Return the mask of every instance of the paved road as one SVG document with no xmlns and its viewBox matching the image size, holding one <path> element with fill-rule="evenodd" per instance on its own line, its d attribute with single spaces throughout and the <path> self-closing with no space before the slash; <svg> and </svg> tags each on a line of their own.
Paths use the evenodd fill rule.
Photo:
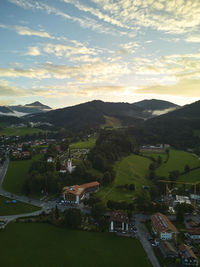
<svg viewBox="0 0 200 267">
<path fill-rule="evenodd" d="M 154 267 L 160 267 L 160 265 L 155 255 L 152 247 L 148 239 L 152 237 L 150 235 L 149 233 L 144 224 L 145 223 L 141 223 L 141 220 L 148 219 L 149 219 L 149 216 L 147 216 L 138 214 L 134 216 L 135 221 L 135 225 L 137 229 L 137 236 L 141 243 L 147 255 L 147 256 Z"/>
</svg>

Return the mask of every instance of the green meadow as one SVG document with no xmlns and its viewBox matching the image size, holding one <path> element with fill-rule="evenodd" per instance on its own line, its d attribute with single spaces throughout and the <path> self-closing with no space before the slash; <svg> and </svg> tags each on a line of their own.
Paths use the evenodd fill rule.
<svg viewBox="0 0 200 267">
<path fill-rule="evenodd" d="M 181 176 L 180 175 L 179 181 L 188 182 L 193 182 L 191 183 L 196 182 L 200 182 L 200 169 L 195 169 L 197 170 L 193 170 Z"/>
<path fill-rule="evenodd" d="M 151 184 L 147 177 L 148 172 L 150 163 L 152 162 L 151 160 L 134 154 L 132 154 L 115 163 L 114 168 L 116 172 L 116 176 L 114 181 L 112 184 L 101 189 L 97 194 L 102 200 L 106 202 L 107 200 L 111 199 L 117 201 L 124 201 L 131 202 L 135 196 L 136 193 L 141 191 L 143 185 L 149 185 Z M 118 189 L 117 190 L 116 185 L 123 185 L 126 184 L 135 184 L 136 190 L 134 191 L 129 190 L 125 189 Z"/>
<path fill-rule="evenodd" d="M 61 228 L 46 224 L 32 223 L 10 223 L 4 230 L 0 232 L 1 267 L 8 267 L 18 266 L 23 267 L 64 267 L 68 266 L 95 267 L 127 267 L 131 266 L 138 267 L 144 266 L 147 267 L 151 266 L 143 249 L 139 241 L 136 239 L 120 237 L 112 233 L 86 232 Z"/>
<path fill-rule="evenodd" d="M 96 142 L 96 138 L 92 137 L 92 138 L 87 139 L 89 140 L 81 141 L 70 144 L 70 148 L 73 149 L 91 149 L 93 146 L 94 148 L 94 146 Z"/>
<path fill-rule="evenodd" d="M 31 135 L 33 134 L 37 134 L 41 132 L 43 133 L 46 132 L 46 131 L 36 128 L 22 127 L 18 128 L 14 128 L 8 127 L 10 128 L 5 128 L 1 130 L 0 131 L 0 135 L 13 136 L 25 136 L 27 134 Z"/>
<path fill-rule="evenodd" d="M 0 216 L 13 215 L 17 214 L 21 214 L 33 212 L 39 210 L 40 208 L 18 201 L 16 203 L 12 203 L 10 198 L 5 198 L 7 197 L 0 196 Z M 6 201 L 8 202 L 9 200 L 9 203 L 6 203 Z"/>
<path fill-rule="evenodd" d="M 42 156 L 41 155 L 37 155 L 32 158 L 33 159 L 26 160 L 22 160 L 10 161 L 9 167 L 3 182 L 3 188 L 7 191 L 12 193 L 21 195 L 22 194 L 22 190 L 25 179 L 28 177 L 28 172 L 31 165 L 33 161 L 38 159 Z"/>
<path fill-rule="evenodd" d="M 195 167 L 200 166 L 200 160 L 194 155 L 188 152 L 171 149 L 169 153 L 169 161 L 168 159 L 167 163 L 163 163 L 156 171 L 157 175 L 162 176 L 168 177 L 168 176 L 171 171 L 178 170 L 181 172 L 184 172 L 184 169 L 186 164 L 190 166 L 190 168 L 194 168 Z"/>
</svg>

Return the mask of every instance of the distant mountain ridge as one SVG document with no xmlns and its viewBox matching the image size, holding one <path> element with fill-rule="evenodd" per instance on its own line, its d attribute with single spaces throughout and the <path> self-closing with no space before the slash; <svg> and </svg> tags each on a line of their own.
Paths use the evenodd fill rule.
<svg viewBox="0 0 200 267">
<path fill-rule="evenodd" d="M 72 131 L 78 131 L 82 129 L 87 128 L 97 127 L 105 123 L 105 116 L 114 117 L 118 119 L 123 123 L 127 124 L 132 124 L 136 121 L 142 121 L 150 115 L 143 113 L 143 109 L 134 105 L 127 103 L 119 103 L 105 102 L 98 100 L 93 100 L 95 101 L 88 102 L 81 104 L 73 106 L 60 109 L 53 110 L 46 113 L 31 115 L 25 118 L 33 122 L 48 122 L 58 127 L 63 127 L 68 129 Z"/>
<path fill-rule="evenodd" d="M 0 115 L 7 115 L 12 116 L 21 117 L 27 114 L 32 114 L 44 112 L 50 111 L 52 109 L 48 106 L 43 104 L 38 101 L 32 103 L 24 105 L 8 106 L 0 106 Z"/>
<path fill-rule="evenodd" d="M 180 106 L 171 102 L 167 101 L 160 100 L 154 99 L 150 99 L 152 100 L 143 100 L 138 102 L 132 103 L 134 104 L 145 109 L 147 111 L 153 114 L 151 115 L 153 116 L 157 116 L 162 115 L 177 109 L 181 107 Z"/>
<path fill-rule="evenodd" d="M 133 104 L 121 102 L 104 102 L 100 100 L 95 100 L 88 102 L 64 108 L 52 110 L 48 106 L 44 105 L 37 101 L 33 103 L 24 105 L 12 106 L 13 112 L 24 112 L 26 115 L 20 118 L 26 122 L 34 122 L 49 123 L 58 128 L 65 128 L 73 132 L 77 132 L 86 129 L 100 127 L 104 125 L 109 128 L 109 122 L 117 122 L 115 127 L 128 126 L 135 126 L 141 124 L 145 121 L 151 118 L 156 116 L 156 114 L 153 114 L 152 109 L 157 110 L 160 108 L 165 108 L 176 107 L 177 105 L 166 101 L 156 100 L 146 100 L 134 103 Z M 147 109 L 151 107 L 151 110 Z"/>
</svg>

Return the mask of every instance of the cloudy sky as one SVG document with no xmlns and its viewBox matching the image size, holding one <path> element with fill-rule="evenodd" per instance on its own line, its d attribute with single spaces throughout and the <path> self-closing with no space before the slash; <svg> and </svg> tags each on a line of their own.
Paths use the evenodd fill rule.
<svg viewBox="0 0 200 267">
<path fill-rule="evenodd" d="M 68 106 L 95 99 L 114 102 L 121 101 L 130 103 L 144 99 L 154 98 L 167 100 L 180 104 L 184 104 L 194 102 L 200 98 L 200 0 L 194 0 L 45 0 L 0 0 L 0 105 L 15 104 L 24 104 L 38 100 L 55 108 Z"/>
</svg>

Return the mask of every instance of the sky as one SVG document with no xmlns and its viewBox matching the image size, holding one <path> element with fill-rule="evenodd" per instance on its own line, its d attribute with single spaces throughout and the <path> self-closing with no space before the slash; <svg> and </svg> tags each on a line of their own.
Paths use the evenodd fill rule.
<svg viewBox="0 0 200 267">
<path fill-rule="evenodd" d="M 196 101 L 200 99 L 200 0 L 37 0 L 0 0 L 0 105 L 9 105 L 24 104 L 39 101 L 54 108 L 65 107 L 97 99 L 113 102 L 127 102 L 131 103 L 145 99 L 162 99 L 182 105 Z"/>
</svg>

